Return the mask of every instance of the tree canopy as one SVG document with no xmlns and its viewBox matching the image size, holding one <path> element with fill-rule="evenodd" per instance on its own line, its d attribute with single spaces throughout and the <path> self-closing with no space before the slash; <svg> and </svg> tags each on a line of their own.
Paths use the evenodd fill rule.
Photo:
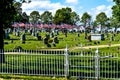
<svg viewBox="0 0 120 80">
<path fill-rule="evenodd" d="M 90 15 L 86 12 L 84 13 L 83 14 L 81 18 L 81 22 L 83 22 L 85 27 L 86 27 L 87 22 L 89 25 L 89 23 L 91 19 L 91 15 Z"/>
<path fill-rule="evenodd" d="M 48 11 L 45 11 L 45 12 L 41 14 L 41 22 L 49 24 L 50 23 L 52 23 L 53 19 L 52 13 Z"/>
<path fill-rule="evenodd" d="M 30 14 L 30 22 L 35 23 L 37 23 L 40 18 L 40 15 L 38 11 L 32 11 Z"/>
<path fill-rule="evenodd" d="M 117 23 L 115 25 L 116 27 L 120 27 L 120 0 L 114 0 L 112 1 L 116 3 L 115 4 L 112 8 L 112 15 L 113 19 L 112 17 L 112 23 Z"/>
<path fill-rule="evenodd" d="M 63 24 L 61 23 L 71 24 L 71 17 L 72 9 L 68 7 L 60 9 L 58 9 L 55 14 L 54 17 L 54 23 L 57 24 Z"/>
</svg>

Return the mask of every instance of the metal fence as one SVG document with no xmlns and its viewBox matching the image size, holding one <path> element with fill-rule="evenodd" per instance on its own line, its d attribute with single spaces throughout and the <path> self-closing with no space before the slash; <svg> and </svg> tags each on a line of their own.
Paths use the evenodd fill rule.
<svg viewBox="0 0 120 80">
<path fill-rule="evenodd" d="M 70 51 L 66 48 L 63 50 L 26 50 L 14 50 L 12 51 L 8 50 L 4 52 L 5 56 L 5 63 L 0 63 L 0 74 L 17 74 L 30 75 L 34 75 L 51 76 L 60 76 L 71 77 L 84 78 L 97 79 L 97 80 L 101 78 L 102 79 L 107 79 L 107 78 L 111 79 L 115 79 L 120 78 L 120 65 L 119 54 L 117 53 L 103 53 L 98 51 L 98 49 L 94 52 L 82 52 L 84 51 L 78 52 L 68 52 Z"/>
</svg>

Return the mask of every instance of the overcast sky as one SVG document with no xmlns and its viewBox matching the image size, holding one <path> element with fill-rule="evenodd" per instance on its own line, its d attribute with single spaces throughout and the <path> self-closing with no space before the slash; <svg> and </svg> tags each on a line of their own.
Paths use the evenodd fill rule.
<svg viewBox="0 0 120 80">
<path fill-rule="evenodd" d="M 112 14 L 112 12 L 111 7 L 115 4 L 111 1 L 113 0 L 32 0 L 32 2 L 28 4 L 27 3 L 23 3 L 22 7 L 23 11 L 24 12 L 25 12 L 29 15 L 32 11 L 37 10 L 35 11 L 39 11 L 40 14 L 47 10 L 53 13 L 53 15 L 55 14 L 56 10 L 64 7 L 68 7 L 72 8 L 73 12 L 74 11 L 81 16 L 84 12 L 88 12 L 94 19 L 96 15 L 101 12 L 105 12 L 109 18 Z"/>
</svg>

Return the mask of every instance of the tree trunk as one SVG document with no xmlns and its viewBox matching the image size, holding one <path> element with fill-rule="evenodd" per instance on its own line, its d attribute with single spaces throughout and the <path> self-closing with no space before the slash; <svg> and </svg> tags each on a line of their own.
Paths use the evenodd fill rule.
<svg viewBox="0 0 120 80">
<path fill-rule="evenodd" d="M 5 63 L 4 48 L 4 42 L 3 38 L 4 34 L 3 28 L 3 24 L 0 23 L 0 29 L 1 27 L 0 32 L 0 63 Z"/>
</svg>

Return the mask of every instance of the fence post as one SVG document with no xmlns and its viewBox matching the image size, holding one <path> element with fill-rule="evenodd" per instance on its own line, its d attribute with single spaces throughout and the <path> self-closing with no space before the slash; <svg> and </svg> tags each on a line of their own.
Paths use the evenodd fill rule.
<svg viewBox="0 0 120 80">
<path fill-rule="evenodd" d="M 95 76 L 96 80 L 99 80 L 99 57 L 100 59 L 98 48 L 97 48 L 95 52 Z"/>
<path fill-rule="evenodd" d="M 69 57 L 67 45 L 64 52 L 65 56 L 65 65 L 64 63 L 65 69 L 64 67 L 65 75 L 66 79 L 69 75 Z"/>
</svg>

